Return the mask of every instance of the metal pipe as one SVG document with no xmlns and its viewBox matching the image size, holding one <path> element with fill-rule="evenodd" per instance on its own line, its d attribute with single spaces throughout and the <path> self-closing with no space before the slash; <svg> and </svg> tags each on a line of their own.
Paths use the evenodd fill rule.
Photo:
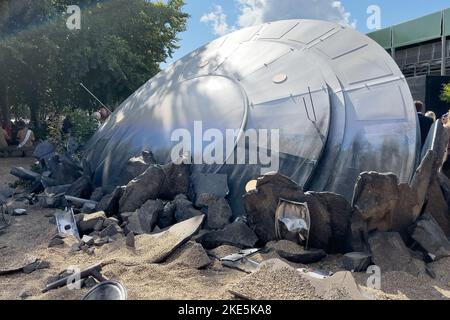
<svg viewBox="0 0 450 320">
<path fill-rule="evenodd" d="M 105 108 L 111 113 L 113 112 L 103 103 L 86 87 L 83 83 L 80 83 L 80 84 L 89 94 Z"/>
<path fill-rule="evenodd" d="M 442 13 L 442 50 L 441 59 L 442 57 L 441 64 L 441 76 L 445 76 L 446 74 L 446 56 L 447 54 L 445 28 L 445 21 L 444 10 Z"/>
</svg>

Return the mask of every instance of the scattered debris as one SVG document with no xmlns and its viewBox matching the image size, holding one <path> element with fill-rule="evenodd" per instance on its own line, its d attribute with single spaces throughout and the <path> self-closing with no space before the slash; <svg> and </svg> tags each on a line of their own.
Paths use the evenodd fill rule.
<svg viewBox="0 0 450 320">
<path fill-rule="evenodd" d="M 105 212 L 107 216 L 117 216 L 119 213 L 119 202 L 124 192 L 126 187 L 122 186 L 120 187 L 116 187 L 112 193 L 104 196 L 97 205 L 96 207 L 96 211 L 101 211 Z"/>
<path fill-rule="evenodd" d="M 99 231 L 103 228 L 103 224 L 104 222 L 107 218 L 104 212 L 100 211 L 95 213 L 89 214 L 83 214 L 77 224 L 78 229 L 81 235 L 89 234 L 95 231 Z"/>
<path fill-rule="evenodd" d="M 251 248 L 255 246 L 258 240 L 255 234 L 243 221 L 238 221 L 231 224 L 227 225 L 224 229 L 216 231 L 211 231 L 206 233 L 196 240 L 200 243 L 207 249 L 212 249 L 225 244 L 236 246 L 240 248 Z"/>
<path fill-rule="evenodd" d="M 320 249 L 314 250 L 315 249 L 306 250 L 301 246 L 294 242 L 286 240 L 282 240 L 277 242 L 271 242 L 266 245 L 266 247 L 274 251 L 282 258 L 294 263 L 305 264 L 309 264 L 321 261 L 321 260 L 327 256 L 326 252 Z"/>
<path fill-rule="evenodd" d="M 55 213 L 55 217 L 58 229 L 59 234 L 73 235 L 75 238 L 79 239 L 80 237 L 77 226 L 74 216 L 73 210 L 68 210 L 64 211 L 59 211 Z"/>
<path fill-rule="evenodd" d="M 18 255 L 13 257 L 15 258 L 13 259 L 1 259 L 0 262 L 0 276 L 23 271 L 24 268 L 35 263 L 40 260 L 35 257 L 27 255 Z"/>
<path fill-rule="evenodd" d="M 250 273 L 257 271 L 259 267 L 259 263 L 252 260 L 252 259 L 248 258 L 261 250 L 259 249 L 249 249 L 245 250 L 241 250 L 237 253 L 232 254 L 224 257 L 220 259 L 220 260 L 224 266 L 245 272 Z"/>
<path fill-rule="evenodd" d="M 23 267 L 23 271 L 25 274 L 29 274 L 37 270 L 46 269 L 50 268 L 50 263 L 46 261 L 43 261 L 39 259 Z"/>
<path fill-rule="evenodd" d="M 202 208 L 202 211 L 206 211 L 207 218 L 206 219 L 207 228 L 212 230 L 216 230 L 224 228 L 225 226 L 229 224 L 232 217 L 232 211 L 230 206 L 227 200 L 218 196 L 214 194 L 208 193 L 203 193 L 197 197 L 196 205 Z"/>
<path fill-rule="evenodd" d="M 101 300 L 112 301 L 120 301 L 127 300 L 127 292 L 125 288 L 121 283 L 113 281 L 106 281 L 99 284 L 90 290 L 81 300 L 92 300 L 97 301 Z"/>
<path fill-rule="evenodd" d="M 275 214 L 276 219 L 275 226 L 277 239 L 279 240 L 283 239 L 290 240 L 297 243 L 308 245 L 308 241 L 311 223 L 310 215 L 307 203 L 303 203 L 288 201 L 281 198 Z"/>
<path fill-rule="evenodd" d="M 135 236 L 135 249 L 132 254 L 132 256 L 119 257 L 118 259 L 127 265 L 140 262 L 138 261 L 149 263 L 159 263 L 163 262 L 177 249 L 189 240 L 200 228 L 204 220 L 205 216 L 197 216 L 174 225 L 165 231 L 155 234 L 146 234 Z"/>
<path fill-rule="evenodd" d="M 29 291 L 30 290 L 24 289 L 19 293 L 19 297 L 23 300 L 24 300 L 34 295 Z"/>
<path fill-rule="evenodd" d="M 348 253 L 343 256 L 343 267 L 347 270 L 353 272 L 365 272 L 371 263 L 371 261 L 372 255 L 367 253 L 361 252 L 351 252 L 353 253 Z"/>
<path fill-rule="evenodd" d="M 197 216 L 203 215 L 203 213 L 195 208 L 194 207 L 192 202 L 188 200 L 187 196 L 183 194 L 181 194 L 176 196 L 173 202 L 175 206 L 175 212 L 174 216 L 176 221 L 179 222 L 190 219 L 191 218 Z"/>
<path fill-rule="evenodd" d="M 165 180 L 165 171 L 158 165 L 151 165 L 145 172 L 128 183 L 119 201 L 119 209 L 121 213 L 126 212 L 133 212 L 141 207 L 147 200 L 156 200 L 160 194 L 163 185 Z"/>
<path fill-rule="evenodd" d="M 60 238 L 54 237 L 56 238 L 51 239 L 51 240 L 48 245 L 49 249 L 50 248 L 57 246 L 64 245 L 64 240 Z"/>
<path fill-rule="evenodd" d="M 10 215 L 15 216 L 20 216 L 27 215 L 27 210 L 25 209 L 21 209 L 17 208 L 12 210 L 12 214 Z"/>
<path fill-rule="evenodd" d="M 49 291 L 55 289 L 65 286 L 69 283 L 71 283 L 70 280 L 74 278 L 74 272 L 69 272 L 65 271 L 59 274 L 55 279 L 49 279 L 53 282 L 48 283 L 42 291 L 44 293 Z M 76 278 L 80 280 L 87 278 L 91 276 L 98 280 L 100 282 L 106 281 L 108 280 L 101 275 L 102 263 L 100 263 L 80 271 Z"/>
<path fill-rule="evenodd" d="M 163 213 L 164 209 L 164 203 L 160 200 L 149 200 L 134 212 L 130 213 L 125 213 L 121 214 L 122 219 L 127 222 L 127 226 L 128 230 L 133 232 L 136 234 L 151 234 L 158 221 L 159 216 Z"/>
</svg>

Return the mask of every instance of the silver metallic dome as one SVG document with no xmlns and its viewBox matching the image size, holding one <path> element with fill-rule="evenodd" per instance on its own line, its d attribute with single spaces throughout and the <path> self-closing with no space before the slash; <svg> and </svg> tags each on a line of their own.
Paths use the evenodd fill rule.
<svg viewBox="0 0 450 320">
<path fill-rule="evenodd" d="M 409 182 L 413 174 L 420 146 L 416 113 L 406 80 L 391 57 L 374 41 L 352 29 L 328 22 L 309 20 L 287 20 L 247 28 L 222 37 L 202 47 L 174 63 L 146 83 L 124 102 L 100 129 L 88 144 L 86 159 L 97 185 L 112 186 L 119 183 L 121 172 L 128 159 L 144 150 L 151 149 L 159 163 L 168 163 L 173 145 L 171 135 L 175 129 L 184 128 L 194 131 L 194 121 L 202 121 L 204 130 L 213 128 L 221 130 L 280 129 L 280 161 L 279 172 L 293 179 L 308 190 L 338 192 L 351 201 L 355 179 L 363 171 L 394 172 L 402 182 Z M 242 213 L 241 198 L 246 182 L 261 175 L 260 165 L 213 165 L 196 166 L 195 171 L 227 173 L 230 187 L 230 198 L 235 214 Z"/>
</svg>

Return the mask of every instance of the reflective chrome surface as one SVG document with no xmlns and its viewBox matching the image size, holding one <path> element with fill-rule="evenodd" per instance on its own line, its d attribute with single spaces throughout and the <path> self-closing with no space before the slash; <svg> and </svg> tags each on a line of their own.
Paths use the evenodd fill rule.
<svg viewBox="0 0 450 320">
<path fill-rule="evenodd" d="M 170 141 L 172 131 L 181 127 L 193 130 L 193 121 L 203 121 L 204 130 L 209 128 L 245 130 L 251 128 L 280 130 L 280 173 L 290 177 L 309 190 L 338 192 L 351 200 L 355 180 L 361 171 L 395 172 L 403 183 L 411 179 L 420 147 L 417 137 L 417 120 L 412 98 L 407 84 L 396 64 L 380 46 L 363 34 L 333 23 L 309 20 L 289 20 L 270 23 L 237 31 L 207 44 L 176 62 L 150 80 L 125 101 L 101 128 L 88 145 L 86 158 L 97 184 L 108 186 L 115 184 L 127 160 L 146 149 L 151 149 L 160 163 L 168 162 L 171 148 L 175 144 Z M 260 175 L 260 167 L 250 165 L 196 166 L 199 171 L 226 173 L 230 184 L 230 198 L 235 214 L 242 213 L 241 197 L 246 183 Z"/>
</svg>

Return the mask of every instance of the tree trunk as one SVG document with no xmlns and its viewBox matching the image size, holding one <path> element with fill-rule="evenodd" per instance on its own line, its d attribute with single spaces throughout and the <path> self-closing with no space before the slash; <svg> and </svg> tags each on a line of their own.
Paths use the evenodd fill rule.
<svg viewBox="0 0 450 320">
<path fill-rule="evenodd" d="M 0 110 L 1 120 L 5 120 L 7 124 L 8 123 L 9 123 L 11 119 L 11 112 L 9 102 L 8 93 L 9 89 L 7 85 L 3 83 L 0 83 Z"/>
<path fill-rule="evenodd" d="M 39 133 L 41 132 L 41 128 L 40 109 L 40 105 L 37 99 L 35 98 L 33 98 L 31 103 L 30 106 L 30 117 L 31 125 L 34 129 L 35 133 Z"/>
</svg>

